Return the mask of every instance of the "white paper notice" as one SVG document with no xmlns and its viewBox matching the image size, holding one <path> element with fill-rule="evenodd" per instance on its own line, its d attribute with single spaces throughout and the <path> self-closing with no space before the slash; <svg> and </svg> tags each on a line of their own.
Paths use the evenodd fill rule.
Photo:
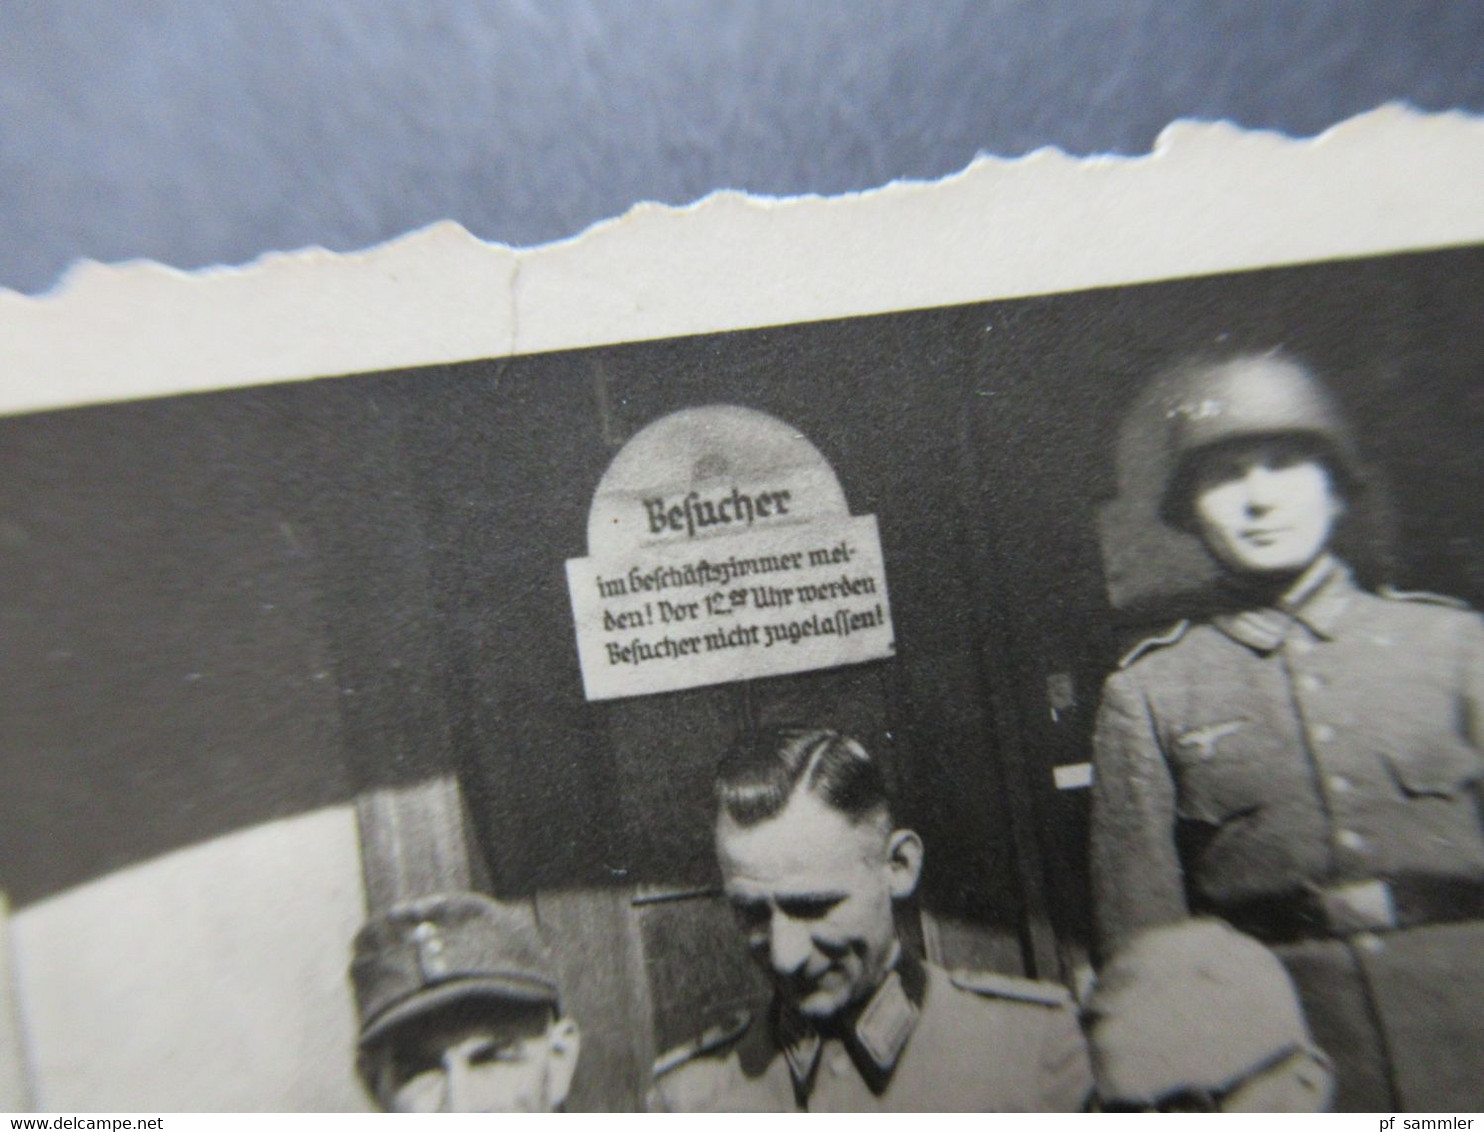
<svg viewBox="0 0 1484 1132">
<path fill-rule="evenodd" d="M 891 657 L 895 647 L 880 541 L 874 516 L 842 516 L 732 535 L 638 549 L 627 557 L 571 559 L 566 564 L 586 696 L 590 701 L 640 695 L 832 667 Z"/>
</svg>

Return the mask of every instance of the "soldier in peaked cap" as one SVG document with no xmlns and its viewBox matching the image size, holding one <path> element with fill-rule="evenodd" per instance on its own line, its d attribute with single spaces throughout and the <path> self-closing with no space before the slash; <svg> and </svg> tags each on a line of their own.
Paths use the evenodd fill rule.
<svg viewBox="0 0 1484 1132">
<path fill-rule="evenodd" d="M 1101 971 L 1086 1014 L 1101 1109 L 1107 1111 L 1325 1112 L 1333 1096 L 1333 1076 L 1328 1060 L 1310 1037 L 1292 982 L 1280 962 L 1263 945 L 1215 919 L 1194 919 L 1143 931 Z"/>
<path fill-rule="evenodd" d="M 915 891 L 923 858 L 918 835 L 892 824 L 880 771 L 859 742 L 824 729 L 787 729 L 738 749 L 721 767 L 716 843 L 724 884 L 748 947 L 774 985 L 770 1009 L 736 1021 L 659 1060 L 650 1107 L 667 1111 L 791 1111 L 1082 1110 L 1092 1086 L 1086 1049 L 1069 997 L 1060 986 L 1000 976 L 956 977 L 911 955 L 900 945 L 895 908 Z"/>
<path fill-rule="evenodd" d="M 517 913 L 480 894 L 464 892 L 438 895 L 401 904 L 368 922 L 356 936 L 351 970 L 361 1021 L 359 1062 L 364 1079 L 382 1107 L 390 1111 L 555 1111 L 564 1103 L 576 1065 L 580 1039 L 575 1021 L 563 1017 L 550 956 L 531 928 Z"/>
<path fill-rule="evenodd" d="M 1279 353 L 1191 364 L 1173 375 L 1181 395 L 1167 418 L 1168 465 L 1161 507 L 1164 521 L 1197 536 L 1224 576 L 1213 613 L 1181 623 L 1135 648 L 1105 685 L 1095 736 L 1096 760 L 1091 838 L 1095 905 L 1104 956 L 1113 956 L 1143 929 L 1202 913 L 1218 916 L 1273 947 L 1297 985 L 1314 1037 L 1336 1063 L 1339 1110 L 1480 1109 L 1484 1096 L 1484 838 L 1477 791 L 1484 764 L 1484 625 L 1449 598 L 1362 589 L 1335 549 L 1337 529 L 1365 503 L 1367 484 L 1350 435 L 1325 390 L 1306 368 Z"/>
</svg>

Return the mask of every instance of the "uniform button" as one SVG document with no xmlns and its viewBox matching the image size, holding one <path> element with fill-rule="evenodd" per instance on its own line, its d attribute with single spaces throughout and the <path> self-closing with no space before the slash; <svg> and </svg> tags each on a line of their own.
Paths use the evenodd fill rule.
<svg viewBox="0 0 1484 1132">
<path fill-rule="evenodd" d="M 1320 676 L 1310 673 L 1306 673 L 1301 677 L 1299 682 L 1302 689 L 1307 691 L 1314 692 L 1321 690 L 1324 686 L 1324 681 Z"/>
<path fill-rule="evenodd" d="M 1305 637 L 1297 637 L 1292 642 L 1292 646 L 1293 650 L 1300 654 L 1307 654 L 1311 652 L 1314 646 L 1312 641 Z"/>
<path fill-rule="evenodd" d="M 1340 793 L 1348 792 L 1352 787 L 1352 783 L 1346 776 L 1336 775 L 1329 778 L 1329 785 L 1332 791 Z"/>
<path fill-rule="evenodd" d="M 1340 845 L 1347 849 L 1358 852 L 1366 847 L 1366 841 L 1364 837 L 1354 830 L 1345 829 L 1338 832 L 1337 840 Z"/>
<path fill-rule="evenodd" d="M 1356 945 L 1367 952 L 1373 954 L 1378 954 L 1385 950 L 1385 943 L 1376 933 L 1366 932 L 1353 937 Z"/>
<path fill-rule="evenodd" d="M 1336 738 L 1336 733 L 1333 727 L 1326 724 L 1319 724 L 1313 730 L 1313 736 L 1317 741 L 1327 743 L 1332 741 Z"/>
<path fill-rule="evenodd" d="M 839 1051 L 831 1056 L 828 1063 L 832 1072 L 837 1075 L 842 1075 L 846 1073 L 850 1067 L 850 1063 L 848 1055 L 843 1051 Z"/>
</svg>

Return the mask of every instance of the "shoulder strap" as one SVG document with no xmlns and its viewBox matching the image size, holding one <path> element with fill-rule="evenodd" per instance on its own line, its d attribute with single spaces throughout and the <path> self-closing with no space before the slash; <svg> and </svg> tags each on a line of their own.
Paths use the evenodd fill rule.
<svg viewBox="0 0 1484 1132">
<path fill-rule="evenodd" d="M 1058 983 L 1031 979 L 992 972 L 961 970 L 950 971 L 950 981 L 959 988 L 985 997 L 999 998 L 1031 1003 L 1048 1007 L 1066 1007 L 1071 1005 L 1072 997 L 1069 991 Z"/>
<path fill-rule="evenodd" d="M 1389 585 L 1382 585 L 1378 591 L 1379 595 L 1388 600 L 1426 604 L 1464 610 L 1471 609 L 1470 605 L 1461 599 L 1429 592 L 1401 590 Z"/>
<path fill-rule="evenodd" d="M 738 1010 L 729 1016 L 722 1022 L 705 1030 L 697 1037 L 671 1049 L 659 1057 L 653 1065 L 653 1076 L 657 1078 L 695 1059 L 732 1043 L 746 1031 L 752 1021 L 752 1011 Z"/>
<path fill-rule="evenodd" d="M 1119 662 L 1120 669 L 1129 667 L 1147 653 L 1159 648 L 1175 644 L 1184 636 L 1191 626 L 1189 619 L 1182 619 L 1160 634 L 1144 639 L 1124 656 Z"/>
</svg>

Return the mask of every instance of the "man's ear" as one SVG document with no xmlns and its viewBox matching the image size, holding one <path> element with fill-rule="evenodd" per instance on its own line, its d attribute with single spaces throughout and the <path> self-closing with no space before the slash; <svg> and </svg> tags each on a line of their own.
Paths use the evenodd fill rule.
<svg viewBox="0 0 1484 1132">
<path fill-rule="evenodd" d="M 1340 481 L 1336 479 L 1334 472 L 1326 468 L 1326 475 L 1328 480 L 1330 501 L 1331 519 L 1333 523 L 1337 523 L 1350 512 L 1350 503 L 1347 491 L 1341 488 Z"/>
<path fill-rule="evenodd" d="M 553 1109 L 560 1109 L 568 1096 L 578 1060 L 580 1048 L 580 1032 L 574 1019 L 563 1017 L 553 1022 L 547 1035 L 549 1053 L 548 1102 Z"/>
<path fill-rule="evenodd" d="M 890 834 L 887 847 L 887 865 L 893 899 L 905 899 L 915 892 L 921 873 L 924 851 L 921 839 L 915 832 L 907 829 L 897 829 Z"/>
</svg>

